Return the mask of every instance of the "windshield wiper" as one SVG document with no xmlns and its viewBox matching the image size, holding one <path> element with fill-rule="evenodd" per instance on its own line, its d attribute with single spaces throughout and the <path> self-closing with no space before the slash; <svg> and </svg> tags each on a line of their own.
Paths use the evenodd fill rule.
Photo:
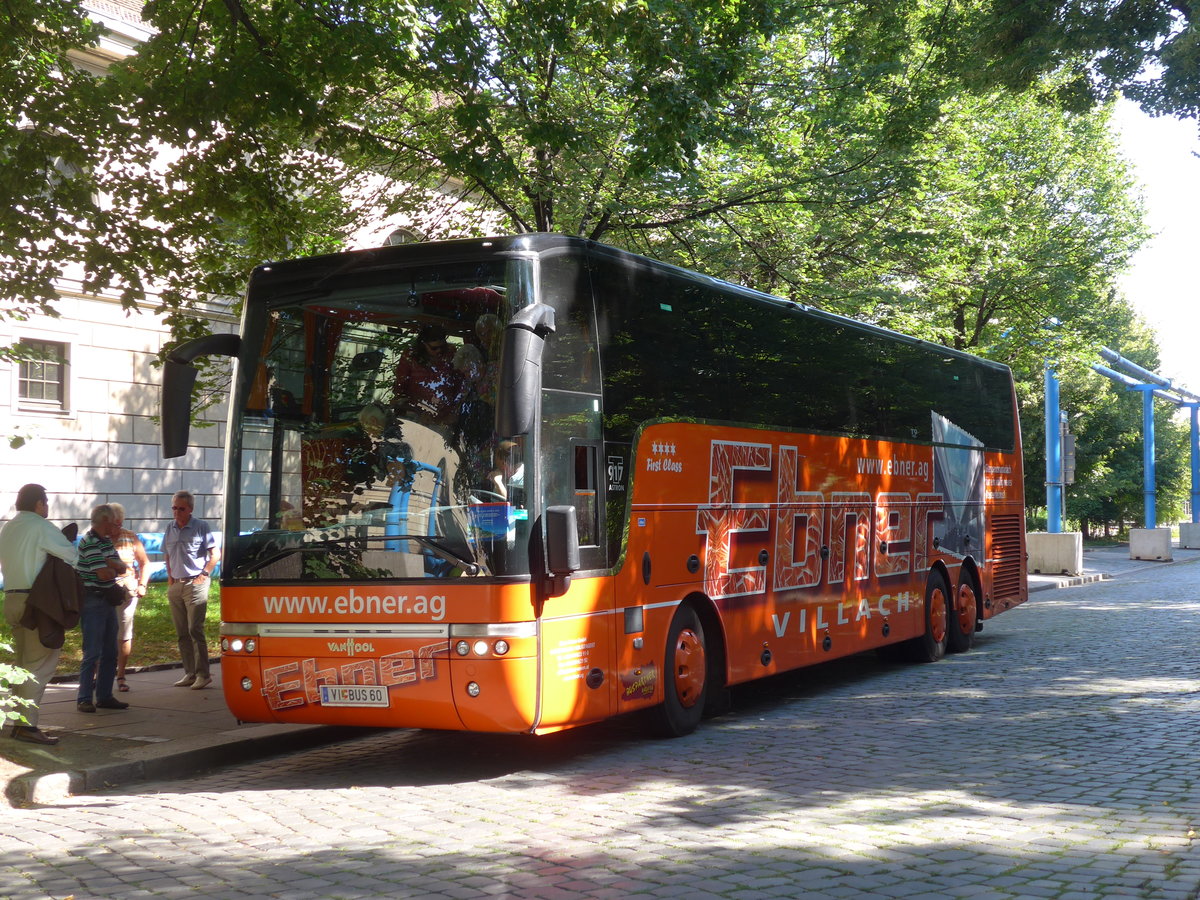
<svg viewBox="0 0 1200 900">
<path fill-rule="evenodd" d="M 411 540 L 430 551 L 439 558 L 462 568 L 467 576 L 479 575 L 483 570 L 480 565 L 463 557 L 430 536 L 414 534 L 358 536 L 352 535 L 304 540 L 301 533 L 291 532 L 286 542 L 273 542 L 258 555 L 238 567 L 238 575 L 248 574 L 295 553 L 311 552 L 322 546 L 335 545 L 373 543 Z"/>
<path fill-rule="evenodd" d="M 481 568 L 477 563 L 466 559 L 436 540 L 428 536 L 416 534 L 399 534 L 397 535 L 381 535 L 333 537 L 304 542 L 290 549 L 302 551 L 320 545 L 354 543 L 374 543 L 411 540 L 430 550 L 439 558 L 462 567 L 467 576 L 480 574 Z"/>
<path fill-rule="evenodd" d="M 399 535 L 369 536 L 366 541 L 398 541 L 411 540 L 430 550 L 440 558 L 463 568 L 465 574 L 471 576 L 478 574 L 481 570 L 479 565 L 456 554 L 449 548 L 428 536 L 408 534 Z"/>
</svg>

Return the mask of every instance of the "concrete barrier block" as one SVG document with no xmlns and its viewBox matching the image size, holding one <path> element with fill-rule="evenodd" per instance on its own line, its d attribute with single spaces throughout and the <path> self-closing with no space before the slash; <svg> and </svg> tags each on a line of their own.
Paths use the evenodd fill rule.
<svg viewBox="0 0 1200 900">
<path fill-rule="evenodd" d="M 1180 523 L 1179 527 L 1180 539 L 1179 544 L 1180 548 L 1196 549 L 1200 549 L 1200 523 Z"/>
<path fill-rule="evenodd" d="M 1038 532 L 1027 534 L 1027 574 L 1067 575 L 1076 576 L 1082 574 L 1083 566 L 1082 534 L 1077 532 L 1069 533 L 1051 533 Z"/>
<path fill-rule="evenodd" d="M 1146 529 L 1130 529 L 1130 559 L 1169 561 L 1173 559 L 1171 537 L 1171 530 L 1167 528 L 1160 528 Z"/>
</svg>

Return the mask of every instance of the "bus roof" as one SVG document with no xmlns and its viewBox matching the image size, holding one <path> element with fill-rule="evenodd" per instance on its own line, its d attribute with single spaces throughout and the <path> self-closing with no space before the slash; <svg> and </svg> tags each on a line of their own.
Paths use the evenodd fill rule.
<svg viewBox="0 0 1200 900">
<path fill-rule="evenodd" d="M 852 329 L 887 337 L 892 340 L 970 360 L 977 364 L 1009 371 L 1005 364 L 866 322 L 780 297 L 584 238 L 552 233 L 529 233 L 525 234 L 404 244 L 336 253 L 261 264 L 252 271 L 248 290 L 250 294 L 283 294 L 318 288 L 323 281 L 344 274 L 366 275 L 373 270 L 384 270 L 416 263 L 425 264 L 475 258 L 482 253 L 501 254 L 538 255 L 557 250 L 574 250 L 583 255 L 606 255 L 630 265 L 662 271 L 682 280 L 689 280 L 759 303 L 776 307 L 784 312 L 821 319 Z"/>
</svg>

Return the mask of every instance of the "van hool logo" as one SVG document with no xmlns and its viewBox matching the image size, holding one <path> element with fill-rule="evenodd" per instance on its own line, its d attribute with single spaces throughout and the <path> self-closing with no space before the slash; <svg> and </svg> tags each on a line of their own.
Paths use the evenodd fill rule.
<svg viewBox="0 0 1200 900">
<path fill-rule="evenodd" d="M 345 642 L 327 642 L 327 648 L 330 653 L 340 653 L 350 656 L 354 656 L 360 653 L 375 653 L 375 648 L 371 642 L 358 642 L 348 638 Z"/>
</svg>

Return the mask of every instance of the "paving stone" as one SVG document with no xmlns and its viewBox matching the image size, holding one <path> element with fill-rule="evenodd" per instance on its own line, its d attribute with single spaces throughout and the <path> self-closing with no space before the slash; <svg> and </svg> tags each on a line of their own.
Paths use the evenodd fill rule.
<svg viewBox="0 0 1200 900">
<path fill-rule="evenodd" d="M 1200 888 L 1200 802 L 1194 736 L 1200 717 L 1200 563 L 1157 567 L 1152 579 L 1133 576 L 1035 595 L 1028 604 L 988 622 L 974 651 L 927 666 L 889 665 L 868 655 L 736 690 L 733 710 L 680 741 L 647 741 L 625 720 L 536 739 L 407 731 L 387 732 L 176 782 L 138 785 L 6 812 L 0 821 L 0 893 L 18 900 L 60 897 L 253 898 L 634 898 L 855 900 L 859 898 L 1007 900 L 1103 897 L 1194 900 Z"/>
</svg>

